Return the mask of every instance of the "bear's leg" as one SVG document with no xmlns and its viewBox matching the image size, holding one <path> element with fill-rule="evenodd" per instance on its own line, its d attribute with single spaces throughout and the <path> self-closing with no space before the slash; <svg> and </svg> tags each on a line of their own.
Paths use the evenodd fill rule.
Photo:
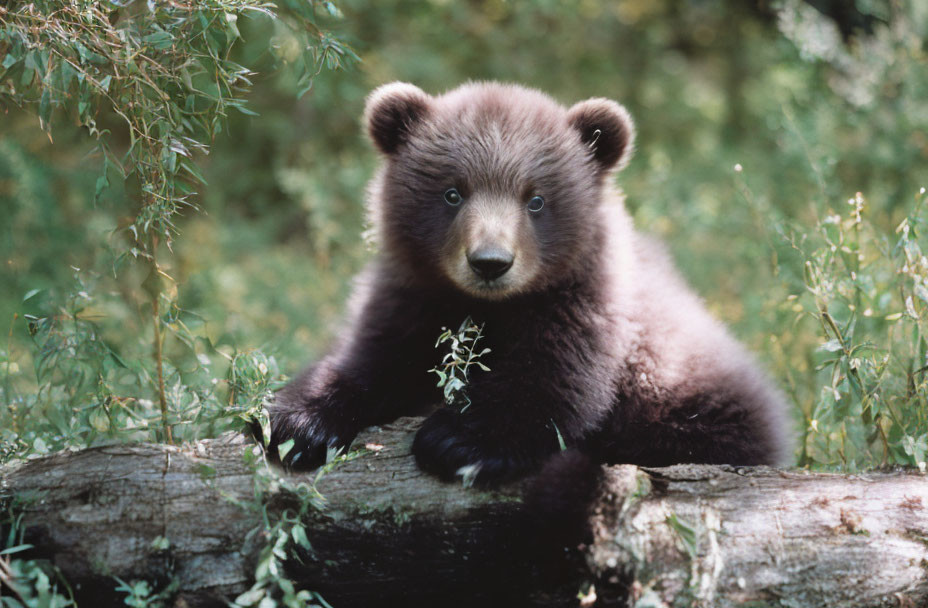
<svg viewBox="0 0 928 608">
<path fill-rule="evenodd" d="M 600 459 L 611 464 L 626 463 L 647 466 L 667 466 L 680 463 L 747 465 L 781 464 L 788 455 L 789 447 L 785 437 L 784 421 L 779 419 L 777 404 L 765 393 L 742 393 L 721 391 L 715 394 L 701 394 L 689 397 L 670 407 L 666 404 L 642 405 L 634 409 L 638 412 L 628 417 L 619 409 L 611 425 L 599 438 L 597 451 Z M 655 410 L 664 412 L 656 417 L 652 415 Z"/>
<path fill-rule="evenodd" d="M 274 405 L 270 407 L 271 433 L 267 451 L 272 458 L 278 457 L 279 447 L 293 438 L 293 445 L 283 458 L 285 464 L 301 468 L 311 468 L 323 463 L 331 452 L 348 447 L 359 431 L 368 426 L 385 423 L 400 416 L 422 414 L 436 398 L 434 383 L 427 369 L 434 364 L 434 339 L 440 332 L 441 324 L 427 300 L 418 295 L 381 286 L 369 290 L 364 304 L 347 327 L 336 349 L 277 393 Z"/>
<path fill-rule="evenodd" d="M 293 446 L 280 458 L 284 464 L 296 468 L 312 468 L 325 462 L 329 453 L 347 449 L 361 427 L 363 417 L 365 388 L 347 381 L 336 373 L 327 371 L 328 362 L 324 360 L 304 372 L 288 385 L 277 393 L 274 404 L 270 409 L 271 436 L 267 446 L 267 453 L 274 459 L 278 459 L 280 445 L 292 438 Z"/>
</svg>

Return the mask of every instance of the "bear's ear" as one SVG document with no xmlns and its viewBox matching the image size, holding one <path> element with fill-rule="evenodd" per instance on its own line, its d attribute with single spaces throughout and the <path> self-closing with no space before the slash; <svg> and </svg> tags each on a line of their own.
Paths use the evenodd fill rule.
<svg viewBox="0 0 928 608">
<path fill-rule="evenodd" d="M 407 141 L 415 125 L 425 118 L 430 111 L 431 97 L 414 85 L 401 82 L 394 82 L 379 87 L 370 94 L 366 102 L 365 119 L 369 135 L 377 147 L 385 154 L 389 155 L 394 153 Z"/>
<path fill-rule="evenodd" d="M 592 98 L 574 105 L 568 112 L 568 120 L 571 126 L 579 132 L 581 140 L 591 151 L 603 174 L 614 169 L 621 169 L 627 164 L 632 154 L 635 133 L 634 124 L 627 110 L 616 102 L 602 98 Z"/>
</svg>

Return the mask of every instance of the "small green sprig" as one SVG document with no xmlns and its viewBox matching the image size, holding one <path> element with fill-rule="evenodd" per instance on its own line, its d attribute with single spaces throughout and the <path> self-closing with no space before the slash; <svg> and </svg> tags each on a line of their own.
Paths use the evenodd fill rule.
<svg viewBox="0 0 928 608">
<path fill-rule="evenodd" d="M 483 325 L 476 325 L 469 315 L 462 323 L 456 332 L 446 328 L 436 341 L 435 348 L 439 348 L 443 344 L 450 342 L 450 352 L 444 355 L 440 364 L 429 370 L 439 376 L 438 387 L 443 389 L 444 402 L 450 406 L 459 407 L 462 412 L 471 404 L 465 392 L 470 368 L 476 366 L 485 371 L 490 371 L 489 367 L 478 359 L 491 352 L 489 348 L 477 351 L 478 342 L 483 336 Z"/>
</svg>

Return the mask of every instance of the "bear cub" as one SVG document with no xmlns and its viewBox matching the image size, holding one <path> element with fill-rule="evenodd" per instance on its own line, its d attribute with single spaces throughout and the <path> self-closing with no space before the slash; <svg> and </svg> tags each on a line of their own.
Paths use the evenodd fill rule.
<svg viewBox="0 0 928 608">
<path fill-rule="evenodd" d="M 379 254 L 357 278 L 346 325 L 332 351 L 278 392 L 271 413 L 270 454 L 286 439 L 296 440 L 284 463 L 305 468 L 320 464 L 332 448 L 346 448 L 362 428 L 404 416 L 430 413 L 414 439 L 413 452 L 421 468 L 446 480 L 462 475 L 485 485 L 513 479 L 540 468 L 565 443 L 600 462 L 661 466 L 685 462 L 748 465 L 781 463 L 788 453 L 784 401 L 743 348 L 712 318 L 675 270 L 662 245 L 635 231 L 612 175 L 627 163 L 633 150 L 634 125 L 626 109 L 612 101 L 596 97 L 565 108 L 541 92 L 513 85 L 473 82 L 435 97 L 409 84 L 393 82 L 371 93 L 365 111 L 366 128 L 383 161 L 369 188 L 369 210 Z M 492 349 L 481 359 L 491 370 L 470 372 L 466 392 L 471 404 L 462 411 L 443 405 L 431 369 L 442 358 L 434 343 L 444 327 L 455 328 L 468 316 L 484 330 L 480 346 Z"/>
</svg>

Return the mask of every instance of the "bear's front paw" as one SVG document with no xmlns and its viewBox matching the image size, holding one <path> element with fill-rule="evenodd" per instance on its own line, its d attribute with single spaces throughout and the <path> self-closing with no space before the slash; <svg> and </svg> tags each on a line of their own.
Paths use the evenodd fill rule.
<svg viewBox="0 0 928 608">
<path fill-rule="evenodd" d="M 486 433 L 480 433 L 467 414 L 461 414 L 448 409 L 440 409 L 427 418 L 415 436 L 412 449 L 420 468 L 448 482 L 460 476 L 466 484 L 491 485 L 516 478 L 536 467 L 537 460 L 519 452 L 516 445 L 498 445 Z"/>
<path fill-rule="evenodd" d="M 315 407 L 310 404 L 295 406 L 279 404 L 269 408 L 270 427 L 271 435 L 265 449 L 268 457 L 288 468 L 296 470 L 307 470 L 315 468 L 330 460 L 337 453 L 347 451 L 358 430 L 343 421 L 343 416 L 329 408 Z"/>
</svg>

